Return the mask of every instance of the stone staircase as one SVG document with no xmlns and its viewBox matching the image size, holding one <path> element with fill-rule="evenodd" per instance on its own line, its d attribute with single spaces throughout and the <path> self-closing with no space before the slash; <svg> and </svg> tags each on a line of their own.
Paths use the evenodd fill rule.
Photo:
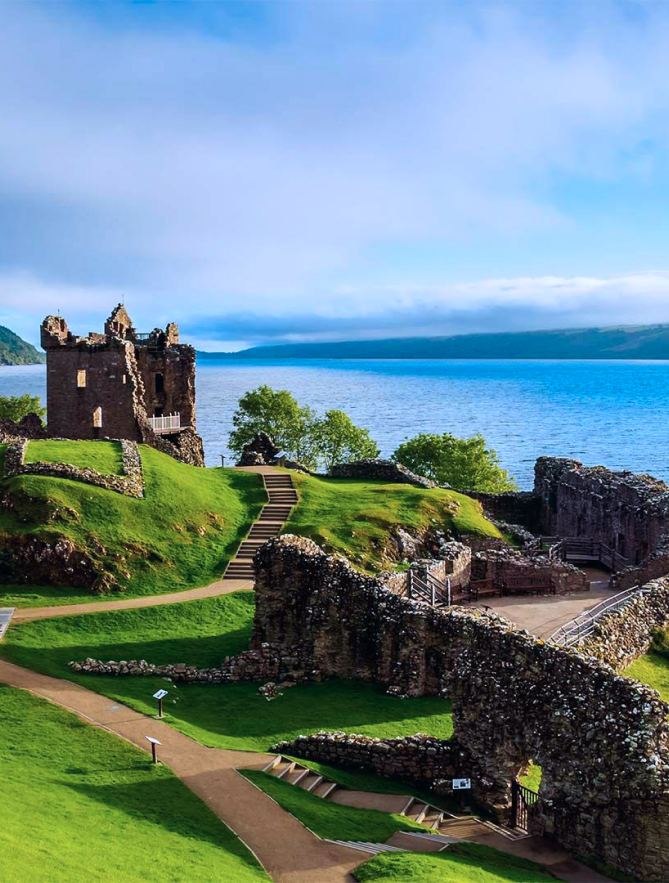
<svg viewBox="0 0 669 883">
<path fill-rule="evenodd" d="M 224 575 L 226 579 L 254 580 L 253 557 L 257 549 L 271 538 L 278 536 L 292 509 L 298 500 L 289 472 L 261 472 L 268 496 L 268 501 L 262 510 L 258 519 L 253 525 L 249 533 L 240 546 L 235 556 L 229 563 Z"/>
<path fill-rule="evenodd" d="M 459 840 L 484 840 L 493 833 L 502 835 L 509 840 L 526 839 L 527 833 L 513 832 L 487 821 L 470 816 L 456 816 L 425 801 L 408 795 L 382 794 L 371 792 L 353 791 L 328 779 L 299 762 L 278 754 L 262 770 L 319 797 L 339 804 L 397 813 L 429 828 L 432 833 L 415 832 L 417 836 L 439 837 L 444 845 Z M 386 851 L 386 845 L 382 844 L 332 841 L 370 852 Z"/>
</svg>

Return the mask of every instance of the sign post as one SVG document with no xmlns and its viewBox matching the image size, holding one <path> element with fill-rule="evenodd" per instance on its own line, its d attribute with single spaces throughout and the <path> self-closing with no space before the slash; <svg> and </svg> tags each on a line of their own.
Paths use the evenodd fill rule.
<svg viewBox="0 0 669 883">
<path fill-rule="evenodd" d="M 158 717 L 161 718 L 163 717 L 163 701 L 164 697 L 168 695 L 168 690 L 160 689 L 152 697 L 158 700 Z"/>
<path fill-rule="evenodd" d="M 452 785 L 453 791 L 464 790 L 471 790 L 471 779 L 467 778 L 458 778 L 452 780 Z"/>
<path fill-rule="evenodd" d="M 158 740 L 154 738 L 149 736 L 144 736 L 151 745 L 152 757 L 152 761 L 154 764 L 158 764 L 157 755 L 157 746 L 160 746 L 162 743 Z"/>
</svg>

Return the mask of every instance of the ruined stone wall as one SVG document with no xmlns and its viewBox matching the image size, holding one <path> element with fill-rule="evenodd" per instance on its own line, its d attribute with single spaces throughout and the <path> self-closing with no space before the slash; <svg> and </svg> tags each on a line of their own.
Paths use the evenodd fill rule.
<svg viewBox="0 0 669 883">
<path fill-rule="evenodd" d="M 608 664 L 618 671 L 622 671 L 635 660 L 646 654 L 651 647 L 654 629 L 666 628 L 669 623 L 669 577 L 648 582 L 644 587 L 644 591 L 623 607 L 605 614 L 597 621 L 594 631 L 578 645 L 581 655 L 595 658 Z"/>
<path fill-rule="evenodd" d="M 502 618 L 456 607 L 439 610 L 389 593 L 378 579 L 362 576 L 341 559 L 325 555 L 309 540 L 286 537 L 269 542 L 256 555 L 257 606 L 252 646 L 260 650 L 265 644 L 280 657 L 280 673 L 291 671 L 298 677 L 336 676 L 377 681 L 399 695 L 443 695 L 452 698 L 456 738 L 481 769 L 480 781 L 474 783 L 478 798 L 493 800 L 483 786 L 510 780 L 531 758 L 543 767 L 540 806 L 535 823 L 576 854 L 600 857 L 642 880 L 669 880 L 669 731 L 666 718 L 669 708 L 652 689 L 614 673 L 608 666 L 517 631 Z M 508 796 L 495 787 L 495 806 L 503 813 Z"/>
<path fill-rule="evenodd" d="M 513 524 L 517 524 L 534 533 L 541 533 L 541 509 L 540 502 L 533 492 L 517 492 L 497 494 L 469 491 L 465 491 L 467 495 L 480 501 L 484 510 L 496 519 Z"/>
<path fill-rule="evenodd" d="M 573 565 L 560 561 L 549 561 L 547 557 L 527 558 L 522 552 L 508 548 L 478 552 L 472 558 L 472 578 L 476 580 L 493 579 L 501 586 L 507 587 L 509 592 L 513 591 L 513 580 L 531 580 L 535 578 L 551 580 L 557 594 L 587 590 L 591 587 L 585 573 Z"/>
<path fill-rule="evenodd" d="M 542 533 L 567 537 L 584 537 L 601 541 L 636 566 L 658 547 L 669 526 L 669 488 L 662 482 L 648 476 L 622 472 L 612 472 L 602 467 L 584 467 L 579 461 L 557 458 L 541 457 L 536 462 L 534 494 L 540 500 Z"/>
<path fill-rule="evenodd" d="M 120 440 L 123 475 L 103 474 L 93 469 L 74 466 L 70 464 L 42 462 L 25 462 L 25 456 L 28 443 L 28 439 L 21 439 L 6 448 L 4 463 L 4 476 L 8 478 L 24 474 L 37 475 L 68 479 L 97 486 L 136 498 L 144 498 L 144 483 L 141 458 L 137 444 L 127 440 Z"/>
<path fill-rule="evenodd" d="M 390 460 L 376 459 L 364 459 L 354 462 L 334 465 L 328 473 L 328 477 L 345 479 L 376 480 L 392 483 L 404 483 L 426 488 L 432 488 L 437 486 L 435 482 L 413 473 L 403 465 Z"/>
<path fill-rule="evenodd" d="M 141 437 L 133 407 L 133 388 L 136 384 L 136 379 L 128 362 L 126 342 L 118 340 L 108 346 L 98 347 L 85 344 L 47 349 L 47 419 L 49 436 L 78 439 L 94 439 L 111 435 L 139 441 Z M 102 423 L 99 429 L 93 426 L 93 413 L 99 406 L 102 411 Z M 77 379 L 80 370 L 86 371 L 86 385 L 78 388 Z"/>
<path fill-rule="evenodd" d="M 321 732 L 307 736 L 298 736 L 296 740 L 278 742 L 271 750 L 329 765 L 365 771 L 384 777 L 404 780 L 434 790 L 438 793 L 452 793 L 452 778 L 470 777 L 476 765 L 470 754 L 454 739 L 446 741 L 421 734 L 399 738 L 380 739 L 340 732 Z M 432 787 L 441 780 L 445 780 L 442 787 Z"/>
</svg>

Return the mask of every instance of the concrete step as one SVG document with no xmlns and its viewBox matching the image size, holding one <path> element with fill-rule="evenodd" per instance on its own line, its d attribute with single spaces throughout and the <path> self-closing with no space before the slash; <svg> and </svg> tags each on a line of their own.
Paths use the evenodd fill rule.
<svg viewBox="0 0 669 883">
<path fill-rule="evenodd" d="M 412 804 L 404 814 L 409 818 L 417 822 L 421 822 L 423 817 L 428 809 L 428 805 L 420 801 L 414 801 Z"/>
<path fill-rule="evenodd" d="M 326 780 L 322 780 L 324 781 L 313 789 L 312 793 L 321 798 L 326 799 L 335 791 L 337 787 L 336 783 Z"/>
<path fill-rule="evenodd" d="M 297 765 L 294 769 L 283 777 L 285 781 L 293 785 L 299 785 L 301 781 L 309 775 L 310 769 Z"/>
<path fill-rule="evenodd" d="M 311 792 L 319 785 L 323 782 L 323 776 L 314 773 L 310 773 L 309 775 L 300 780 L 298 784 L 303 790 Z"/>
</svg>

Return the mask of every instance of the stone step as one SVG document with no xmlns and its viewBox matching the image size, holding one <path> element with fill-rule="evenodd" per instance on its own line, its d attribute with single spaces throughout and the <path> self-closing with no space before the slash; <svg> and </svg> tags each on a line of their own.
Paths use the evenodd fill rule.
<svg viewBox="0 0 669 883">
<path fill-rule="evenodd" d="M 298 782 L 299 787 L 306 791 L 312 792 L 315 788 L 323 782 L 323 777 L 312 772 Z"/>
<path fill-rule="evenodd" d="M 312 792 L 316 796 L 326 799 L 335 791 L 337 787 L 336 783 L 324 779 L 318 786 L 316 786 Z"/>
<path fill-rule="evenodd" d="M 307 777 L 311 771 L 307 768 L 296 765 L 294 769 L 282 778 L 290 784 L 295 785 L 299 785 L 301 781 Z"/>
</svg>

